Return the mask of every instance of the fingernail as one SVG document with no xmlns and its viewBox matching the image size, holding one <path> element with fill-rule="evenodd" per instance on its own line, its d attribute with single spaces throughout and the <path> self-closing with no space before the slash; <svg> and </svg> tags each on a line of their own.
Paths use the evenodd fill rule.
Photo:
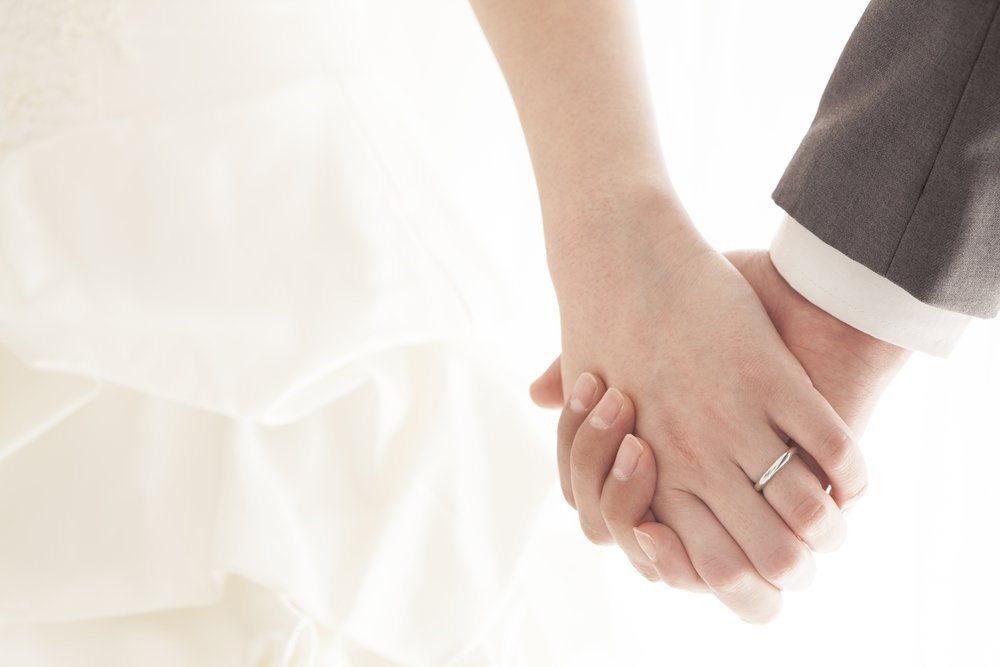
<svg viewBox="0 0 1000 667">
<path fill-rule="evenodd" d="M 571 395 L 570 406 L 573 411 L 579 413 L 589 410 L 591 406 L 598 387 L 596 380 L 589 372 L 585 372 L 577 380 Z"/>
<path fill-rule="evenodd" d="M 621 393 L 615 389 L 609 389 L 598 404 L 588 423 L 593 427 L 600 429 L 606 429 L 614 422 L 621 410 L 623 405 L 623 399 Z"/>
<path fill-rule="evenodd" d="M 633 528 L 634 533 L 638 543 L 643 552 L 652 562 L 656 562 L 656 551 L 655 546 L 651 537 L 637 528 Z"/>
<path fill-rule="evenodd" d="M 642 445 L 632 434 L 627 434 L 619 448 L 613 467 L 612 472 L 619 481 L 625 481 L 633 474 L 643 450 Z"/>
</svg>

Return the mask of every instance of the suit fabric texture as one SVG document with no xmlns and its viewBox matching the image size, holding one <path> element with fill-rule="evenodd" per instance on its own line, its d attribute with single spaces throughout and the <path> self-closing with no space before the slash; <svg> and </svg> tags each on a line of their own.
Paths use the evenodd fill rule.
<svg viewBox="0 0 1000 667">
<path fill-rule="evenodd" d="M 896 284 L 924 303 L 987 319 L 1000 313 L 1000 0 L 872 0 L 850 38 L 821 99 L 815 119 L 772 195 L 776 203 L 821 240 Z"/>
</svg>

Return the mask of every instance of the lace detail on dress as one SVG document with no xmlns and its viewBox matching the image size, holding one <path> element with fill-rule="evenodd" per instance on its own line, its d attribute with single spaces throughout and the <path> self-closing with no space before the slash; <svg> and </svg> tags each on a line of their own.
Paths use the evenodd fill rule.
<svg viewBox="0 0 1000 667">
<path fill-rule="evenodd" d="M 68 122 L 91 117 L 100 111 L 104 70 L 102 64 L 110 57 L 121 57 L 121 46 L 117 39 L 120 17 L 118 0 L 6 0 L 0 8 L 0 154 L 22 143 L 39 137 Z"/>
</svg>

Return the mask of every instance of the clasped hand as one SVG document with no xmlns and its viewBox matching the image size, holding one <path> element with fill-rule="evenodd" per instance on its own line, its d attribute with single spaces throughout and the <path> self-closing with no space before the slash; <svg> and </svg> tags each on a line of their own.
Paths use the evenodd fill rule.
<svg viewBox="0 0 1000 667">
<path fill-rule="evenodd" d="M 562 405 L 557 448 L 561 485 L 567 501 L 578 510 L 582 530 L 597 544 L 618 543 L 639 571 L 679 588 L 710 591 L 748 623 L 767 623 L 780 612 L 782 591 L 805 588 L 815 573 L 811 551 L 830 551 L 842 544 L 846 529 L 841 509 L 861 496 L 868 481 L 865 464 L 850 428 L 821 394 L 778 333 L 760 299 L 740 271 L 696 235 L 673 234 L 670 263 L 657 247 L 641 246 L 611 269 L 583 271 L 557 284 L 562 320 L 563 354 L 535 386 L 536 402 Z M 758 493 L 752 486 L 792 443 L 801 450 Z"/>
</svg>

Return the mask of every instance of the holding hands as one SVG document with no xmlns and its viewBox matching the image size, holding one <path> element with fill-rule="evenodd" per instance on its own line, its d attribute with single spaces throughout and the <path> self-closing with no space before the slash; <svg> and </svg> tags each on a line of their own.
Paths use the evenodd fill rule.
<svg viewBox="0 0 1000 667">
<path fill-rule="evenodd" d="M 850 431 L 816 389 L 823 388 L 838 400 L 837 406 L 859 431 L 884 386 L 906 358 L 906 352 L 851 328 L 804 300 L 776 273 L 765 252 L 731 253 L 728 258 L 769 320 L 747 319 L 764 330 L 738 339 L 768 341 L 766 330 L 781 331 L 773 363 L 788 370 L 785 378 L 746 379 L 733 372 L 724 376 L 743 384 L 725 387 L 686 364 L 650 366 L 661 369 L 660 387 L 641 400 L 638 393 L 606 388 L 606 379 L 584 371 L 568 393 L 563 394 L 562 361 L 558 359 L 532 387 L 534 401 L 546 407 L 563 407 L 558 430 L 558 457 L 561 481 L 567 501 L 578 510 L 585 534 L 597 544 L 618 543 L 641 574 L 684 590 L 713 593 L 745 621 L 764 624 L 774 618 L 781 607 L 780 590 L 798 590 L 807 584 L 813 573 L 812 551 L 831 551 L 843 543 L 846 527 L 839 507 L 860 497 L 866 482 L 863 460 Z M 791 443 L 800 448 L 758 493 L 752 486 Z M 786 343 L 809 363 L 811 379 L 796 361 L 785 367 Z M 720 347 L 715 359 L 732 360 L 735 351 Z M 640 418 L 646 409 L 663 423 Z M 798 425 L 790 443 L 781 437 Z M 727 373 L 716 365 L 706 364 L 701 368 Z M 832 499 L 825 491 L 828 479 L 834 489 Z M 721 412 L 743 416 L 742 424 Z M 691 433 L 704 439 L 691 445 Z"/>
<path fill-rule="evenodd" d="M 828 552 L 844 541 L 845 525 L 838 507 L 859 498 L 867 483 L 865 464 L 848 426 L 813 385 L 802 366 L 783 343 L 760 300 L 742 275 L 698 236 L 675 203 L 667 201 L 630 215 L 631 224 L 615 225 L 605 238 L 606 258 L 595 255 L 593 265 L 577 260 L 570 268 L 552 267 L 562 319 L 563 351 L 561 362 L 564 395 L 571 397 L 560 428 L 559 461 L 564 493 L 576 505 L 584 532 L 595 543 L 619 542 L 638 564 L 648 565 L 635 535 L 610 530 L 601 513 L 601 491 L 616 454 L 590 432 L 614 430 L 619 442 L 630 431 L 637 436 L 622 444 L 623 463 L 648 449 L 656 463 L 652 514 L 679 537 L 695 571 L 717 596 L 747 621 L 767 622 L 780 610 L 780 591 L 804 588 L 813 577 L 814 563 L 809 549 Z M 832 498 L 801 457 L 792 457 L 760 494 L 753 485 L 788 450 L 791 439 L 814 458 L 833 486 Z M 668 232 L 646 233 L 653 225 Z M 642 242 L 650 238 L 668 239 L 663 243 Z"/>
<path fill-rule="evenodd" d="M 780 609 L 782 590 L 803 589 L 814 575 L 813 551 L 829 551 L 841 545 L 846 531 L 841 509 L 863 495 L 868 476 L 856 439 L 877 396 L 903 359 L 899 350 L 836 323 L 784 285 L 766 255 L 745 253 L 727 258 L 712 249 L 693 226 L 672 187 L 660 148 L 633 3 L 571 0 L 472 0 L 472 5 L 509 86 L 530 153 L 541 205 L 548 262 L 560 309 L 563 355 L 534 387 L 537 403 L 564 407 L 559 429 L 558 459 L 563 492 L 579 513 L 582 529 L 594 543 L 617 542 L 642 572 L 682 588 L 711 591 L 745 620 L 759 624 L 773 619 Z M 758 492 L 753 487 L 779 459 L 784 465 Z M 646 537 L 632 530 L 640 522 Z"/>
</svg>

